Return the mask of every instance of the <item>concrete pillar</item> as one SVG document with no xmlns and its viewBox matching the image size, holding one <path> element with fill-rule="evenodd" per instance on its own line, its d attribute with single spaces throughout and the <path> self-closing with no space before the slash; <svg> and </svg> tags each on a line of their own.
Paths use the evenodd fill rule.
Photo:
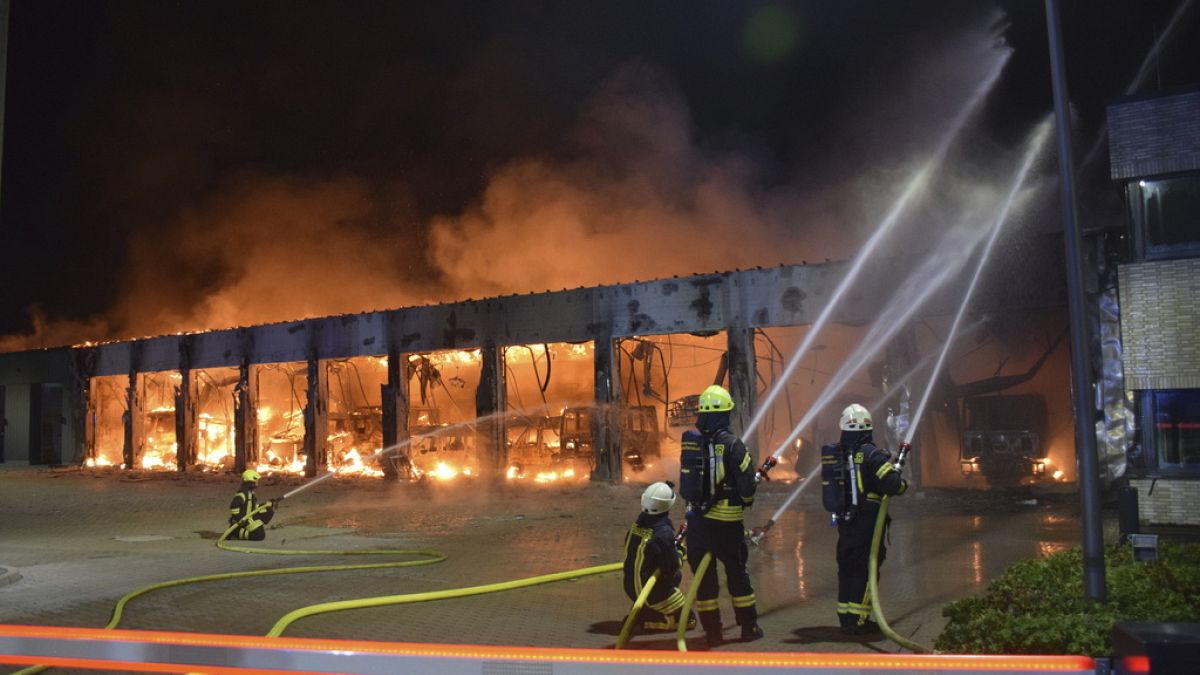
<svg viewBox="0 0 1200 675">
<path fill-rule="evenodd" d="M 179 341 L 179 370 L 181 377 L 180 385 L 175 389 L 175 424 L 177 452 L 176 457 L 178 471 L 183 472 L 196 463 L 198 439 L 197 430 L 197 408 L 198 396 L 197 375 L 191 369 L 191 341 L 187 336 Z"/>
<path fill-rule="evenodd" d="M 66 395 L 67 417 L 71 439 L 70 446 L 64 444 L 64 461 L 70 456 L 72 462 L 82 464 L 85 460 L 96 456 L 95 426 L 95 402 L 91 390 L 91 378 L 94 371 L 95 353 L 92 349 L 83 348 L 76 351 L 72 362 L 71 383 Z"/>
<path fill-rule="evenodd" d="M 138 373 L 135 367 L 131 367 L 128 377 L 127 398 L 126 410 L 123 416 L 124 428 L 123 465 L 125 469 L 132 469 L 136 467 L 142 453 L 142 445 L 144 441 L 144 403 L 138 387 Z"/>
<path fill-rule="evenodd" d="M 407 357 L 393 348 L 387 355 L 387 383 L 381 385 L 383 446 L 385 450 L 405 441 L 409 438 L 409 387 Z M 399 450 L 384 453 L 379 459 L 386 479 L 393 480 L 399 478 L 393 458 L 400 452 L 410 455 L 407 447 Z"/>
<path fill-rule="evenodd" d="M 491 344 L 481 349 L 481 374 L 476 396 L 477 435 L 476 442 L 481 471 L 490 479 L 498 479 L 503 476 L 508 464 L 505 422 L 503 414 L 507 407 L 506 394 L 506 384 L 503 349 Z"/>
<path fill-rule="evenodd" d="M 257 440 L 257 379 L 251 375 L 251 364 L 244 358 L 239 366 L 239 376 L 235 391 L 235 425 L 234 472 L 239 474 L 258 463 L 259 455 Z"/>
<path fill-rule="evenodd" d="M 620 413 L 618 407 L 621 398 L 619 368 L 614 356 L 617 352 L 612 338 L 601 338 L 594 341 L 594 380 L 595 410 L 591 420 L 591 436 L 593 440 L 594 466 L 590 480 L 617 483 L 622 481 L 623 473 L 622 450 L 620 432 Z"/>
<path fill-rule="evenodd" d="M 313 477 L 327 468 L 326 446 L 328 434 L 328 380 L 325 366 L 313 350 L 307 362 L 307 399 L 303 413 L 305 428 L 304 449 L 306 456 L 305 476 Z"/>
<path fill-rule="evenodd" d="M 742 326 L 732 326 L 727 329 L 727 344 L 729 391 L 735 403 L 732 419 L 732 431 L 740 435 L 752 418 L 757 406 L 757 376 L 753 329 Z M 748 450 L 757 454 L 758 443 L 756 438 L 742 438 Z"/>
</svg>

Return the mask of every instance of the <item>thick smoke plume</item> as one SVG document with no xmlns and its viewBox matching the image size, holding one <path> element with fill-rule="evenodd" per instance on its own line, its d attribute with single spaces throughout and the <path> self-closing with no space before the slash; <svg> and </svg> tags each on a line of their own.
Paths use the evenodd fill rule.
<svg viewBox="0 0 1200 675">
<path fill-rule="evenodd" d="M 850 256 L 955 109 L 1006 49 L 996 41 L 992 15 L 945 41 L 919 45 L 923 58 L 893 68 L 894 77 L 868 82 L 855 100 L 838 103 L 861 112 L 844 116 L 846 128 L 830 129 L 834 154 L 812 157 L 801 167 L 777 167 L 758 144 L 699 136 L 687 103 L 668 75 L 649 63 L 627 63 L 599 85 L 584 104 L 575 127 L 555 153 L 516 157 L 494 168 L 478 198 L 460 212 L 421 222 L 401 178 L 388 184 L 355 176 L 321 177 L 250 173 L 230 177 L 214 196 L 184 209 L 175 220 L 140 236 L 131 246 L 117 304 L 102 316 L 85 321 L 35 321 L 34 333 L 0 338 L 0 351 L 236 326 L 516 292 L 535 291 Z M 950 219 L 926 213 L 924 222 L 942 224 Z M 896 83 L 907 83 L 914 94 L 898 95 Z M 944 199 L 946 212 L 959 210 L 953 199 Z"/>
</svg>

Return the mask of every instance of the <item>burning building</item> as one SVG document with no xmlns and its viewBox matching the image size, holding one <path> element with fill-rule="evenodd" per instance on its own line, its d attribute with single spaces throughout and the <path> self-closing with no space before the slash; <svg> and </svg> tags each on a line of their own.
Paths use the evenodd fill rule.
<svg viewBox="0 0 1200 675">
<path fill-rule="evenodd" d="M 780 378 L 785 364 L 837 283 L 842 262 L 729 272 L 452 303 L 239 328 L 0 355 L 0 376 L 11 418 L 29 416 L 27 444 L 9 429 L 7 460 L 143 470 L 293 472 L 314 475 L 326 471 L 420 480 L 451 480 L 461 476 L 534 483 L 579 480 L 655 479 L 675 473 L 680 435 L 695 420 L 695 395 L 712 382 L 727 384 L 738 402 L 736 424 L 744 426 L 756 411 L 756 400 Z M 871 289 L 841 305 L 750 441 L 767 453 L 777 448 L 856 346 L 875 314 Z M 937 347 L 914 326 L 905 329 L 874 365 L 854 374 L 837 399 L 784 451 L 779 476 L 799 476 L 813 470 L 819 445 L 836 434 L 836 408 L 852 400 L 873 403 L 882 417 L 896 402 L 900 373 L 918 370 L 920 358 Z M 994 394 L 1035 379 L 1041 364 L 1028 376 L 946 390 L 922 439 L 930 448 L 916 472 L 934 483 L 961 483 L 964 395 Z M 958 380 L 1003 369 L 1012 351 L 993 345 L 990 359 L 951 369 Z M 1048 349 L 1043 389 L 1065 390 L 1061 350 Z M 1055 402 L 1050 418 L 1054 436 L 1071 426 Z M 929 320 L 936 323 L 953 297 L 927 307 Z M 1005 293 L 1006 311 L 1042 311 L 1013 309 L 1014 295 Z"/>
</svg>

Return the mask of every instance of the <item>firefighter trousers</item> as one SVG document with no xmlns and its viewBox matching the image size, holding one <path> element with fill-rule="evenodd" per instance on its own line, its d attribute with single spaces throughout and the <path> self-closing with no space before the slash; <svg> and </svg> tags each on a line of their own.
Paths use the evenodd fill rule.
<svg viewBox="0 0 1200 675">
<path fill-rule="evenodd" d="M 239 540 L 262 541 L 266 538 L 266 525 L 272 520 L 274 513 L 270 509 L 248 520 L 240 527 L 236 530 L 233 536 Z"/>
<path fill-rule="evenodd" d="M 850 629 L 864 625 L 871 615 L 871 607 L 868 589 L 870 551 L 879 505 L 869 501 L 849 523 L 841 522 L 838 526 L 837 559 L 838 567 L 838 597 L 837 614 L 841 627 Z M 877 563 L 881 567 L 886 555 L 886 548 L 881 541 Z M 886 530 L 891 521 L 890 516 L 884 526 Z"/>
<path fill-rule="evenodd" d="M 705 553 L 712 553 L 713 560 L 698 583 L 695 608 L 706 632 L 711 633 L 721 631 L 721 622 L 718 603 L 719 587 L 716 562 L 720 562 L 724 566 L 726 581 L 734 609 L 736 623 L 741 626 L 755 626 L 757 622 L 756 598 L 747 569 L 748 552 L 743 523 L 718 521 L 702 517 L 688 518 L 688 562 L 694 573 Z"/>
</svg>

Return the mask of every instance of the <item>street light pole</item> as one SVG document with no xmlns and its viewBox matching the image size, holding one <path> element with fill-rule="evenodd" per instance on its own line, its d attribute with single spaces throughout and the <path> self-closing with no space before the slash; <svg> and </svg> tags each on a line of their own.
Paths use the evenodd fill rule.
<svg viewBox="0 0 1200 675">
<path fill-rule="evenodd" d="M 1071 372 L 1081 511 L 1084 591 L 1087 597 L 1098 602 L 1106 599 L 1106 587 L 1100 507 L 1099 471 L 1091 390 L 1083 288 L 1082 242 L 1078 225 L 1074 188 L 1074 171 L 1070 143 L 1070 115 L 1065 68 L 1061 38 L 1060 14 L 1057 0 L 1045 0 L 1053 91 L 1057 128 L 1061 194 L 1065 247 L 1072 364 Z"/>
</svg>

